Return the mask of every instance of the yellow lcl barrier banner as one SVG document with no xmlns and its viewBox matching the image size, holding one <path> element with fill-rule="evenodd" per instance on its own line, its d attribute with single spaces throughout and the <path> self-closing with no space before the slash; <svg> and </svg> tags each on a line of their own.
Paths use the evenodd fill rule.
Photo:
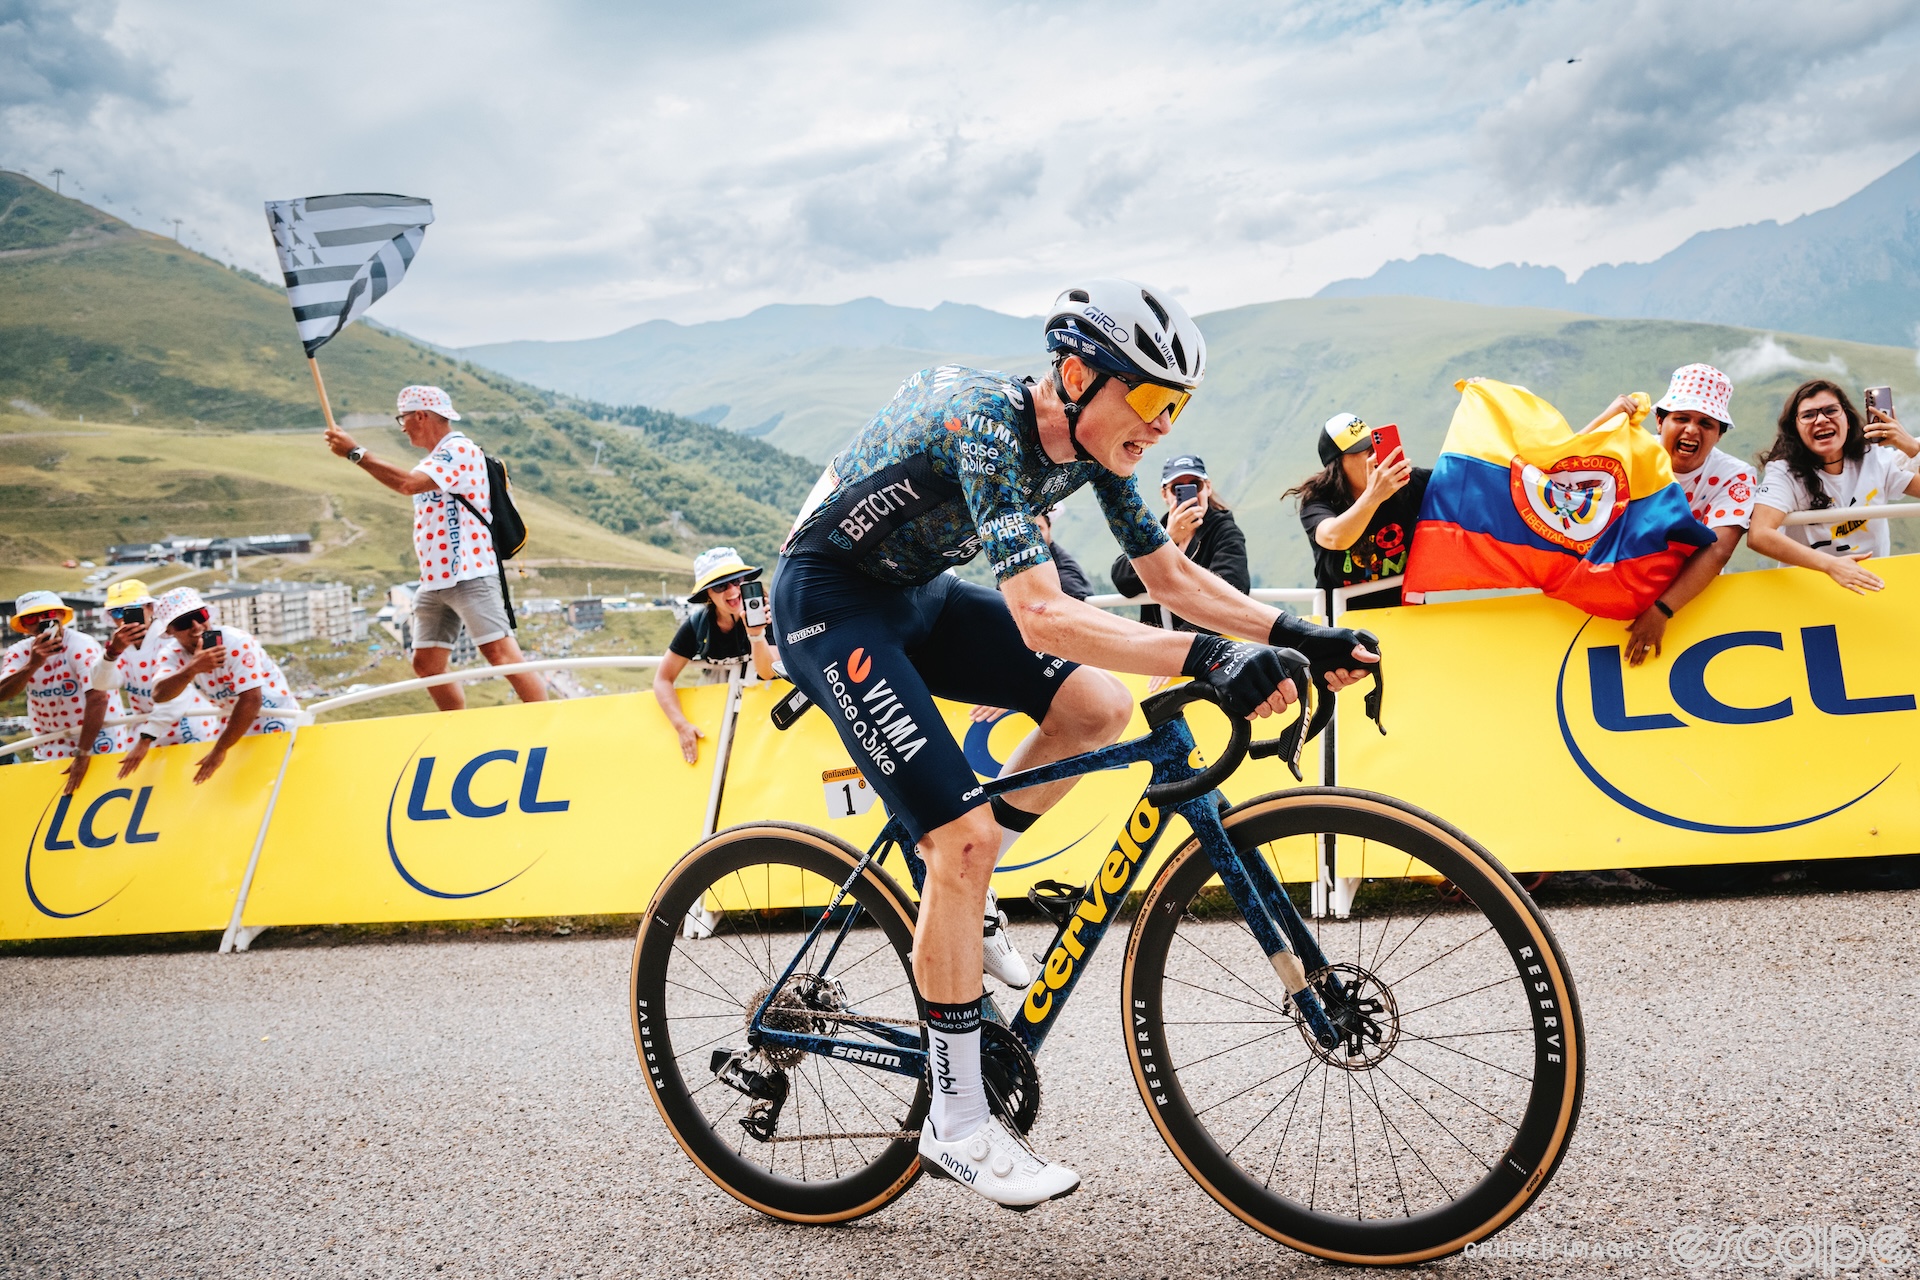
<svg viewBox="0 0 1920 1280">
<path fill-rule="evenodd" d="M 225 929 L 290 739 L 284 734 L 242 738 L 210 781 L 197 788 L 191 780 L 207 744 L 155 748 L 131 778 L 118 780 L 119 755 L 95 757 L 81 789 L 63 798 L 65 760 L 0 768 L 0 836 L 13 866 L 0 880 L 0 939 L 22 939 Z"/>
<path fill-rule="evenodd" d="M 1349 698 L 1340 707 L 1340 781 L 1388 793 L 1429 809 L 1474 836 L 1515 872 L 1908 854 L 1920 850 L 1920 671 L 1910 639 L 1920 632 L 1920 556 L 1871 562 L 1887 589 L 1858 597 L 1817 574 L 1792 568 L 1723 576 L 1668 624 L 1660 655 L 1635 668 L 1624 661 L 1625 623 L 1598 619 L 1542 597 L 1519 597 L 1368 612 L 1348 620 L 1376 631 L 1392 664 L 1382 738 Z M 1336 873 L 1356 875 L 1358 850 L 1341 844 Z"/>
<path fill-rule="evenodd" d="M 1858 598 L 1803 570 L 1726 576 L 1673 619 L 1660 658 L 1633 669 L 1621 657 L 1624 628 L 1538 596 L 1383 610 L 1354 619 L 1382 635 L 1391 664 L 1384 738 L 1361 716 L 1358 698 L 1341 700 L 1341 782 L 1405 797 L 1471 833 L 1517 871 L 1840 857 L 1920 851 L 1920 671 L 1908 660 L 1906 638 L 1920 632 L 1920 556 L 1875 562 L 1888 590 Z M 667 869 L 700 837 L 726 689 L 682 689 L 682 706 L 705 733 L 699 765 L 686 766 L 664 718 L 647 694 L 311 726 L 295 742 L 243 919 L 249 926 L 640 912 Z M 0 840 L 17 862 L 0 880 L 0 938 L 25 938 L 220 929 L 228 922 L 288 739 L 277 735 L 244 740 L 204 788 L 190 781 L 203 746 L 158 749 L 134 778 L 119 783 L 116 756 L 96 760 L 83 789 L 61 805 L 62 761 L 0 768 Z M 810 712 L 783 734 L 767 718 L 785 684 L 745 689 L 720 824 L 777 818 L 823 828 L 864 849 L 884 821 L 879 804 L 854 817 L 834 818 L 822 775 L 851 765 L 823 712 Z M 1040 878 L 1083 884 L 1095 874 L 1146 781 L 1144 766 L 1089 776 L 1010 851 L 995 888 L 1011 900 Z M 991 776 L 1033 724 L 1020 715 L 974 725 L 962 706 L 942 704 L 943 716 L 982 777 Z M 1294 785 L 1283 765 L 1271 760 L 1247 763 L 1225 789 L 1233 801 Z M 1224 721 L 1204 707 L 1192 715 L 1203 756 L 1224 741 Z M 1286 879 L 1312 878 L 1311 848 L 1277 849 Z M 1340 841 L 1338 872 L 1357 875 L 1364 845 Z M 1186 838 L 1178 828 L 1161 838 L 1160 858 Z M 1318 742 L 1307 751 L 1308 782 L 1317 781 Z M 1146 681 L 1124 676 L 1137 700 Z M 1137 711 L 1126 733 L 1146 731 Z"/>
</svg>

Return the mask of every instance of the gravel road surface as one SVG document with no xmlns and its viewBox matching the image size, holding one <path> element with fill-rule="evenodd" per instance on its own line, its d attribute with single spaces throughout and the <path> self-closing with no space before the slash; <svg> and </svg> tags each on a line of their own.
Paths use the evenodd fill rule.
<svg viewBox="0 0 1920 1280">
<path fill-rule="evenodd" d="M 1255 1235 L 1206 1198 L 1171 1159 L 1141 1108 L 1122 1055 L 1116 992 L 1124 941 L 1115 933 L 1040 1059 L 1046 1090 L 1037 1145 L 1076 1164 L 1087 1181 L 1082 1193 L 1023 1216 L 996 1210 L 952 1185 L 924 1179 L 892 1208 L 848 1228 L 797 1228 L 755 1216 L 708 1183 L 674 1145 L 652 1108 L 636 1065 L 624 1005 L 630 944 L 605 938 L 272 947 L 270 933 L 253 953 L 6 957 L 0 967 L 0 1275 L 353 1275 L 767 1277 L 807 1276 L 1188 1277 L 1346 1274 Z M 1529 1214 L 1493 1243 L 1535 1257 L 1456 1257 L 1423 1269 L 1445 1276 L 1795 1274 L 1773 1249 L 1809 1259 L 1798 1274 L 1877 1274 L 1819 1265 L 1817 1240 L 1908 1232 L 1902 1275 L 1920 1270 L 1920 893 L 1828 894 L 1808 891 L 1711 900 L 1649 894 L 1548 908 L 1584 1000 L 1591 1062 L 1581 1127 L 1562 1170 Z M 1745 1227 L 1750 1266 L 1728 1257 L 1687 1272 L 1669 1244 L 1682 1228 L 1709 1242 Z M 1020 923 L 1022 946 L 1039 949 L 1045 930 Z"/>
</svg>

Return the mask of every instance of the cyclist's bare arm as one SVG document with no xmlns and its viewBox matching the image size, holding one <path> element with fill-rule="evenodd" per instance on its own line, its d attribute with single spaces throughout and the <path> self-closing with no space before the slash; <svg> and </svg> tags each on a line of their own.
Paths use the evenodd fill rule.
<svg viewBox="0 0 1920 1280">
<path fill-rule="evenodd" d="M 1032 649 L 1087 665 L 1147 675 L 1179 675 L 1195 640 L 1192 634 L 1151 627 L 1108 613 L 1064 594 L 1054 565 L 1047 561 L 1004 581 L 1000 587 L 1025 643 Z M 1256 714 L 1277 714 L 1293 704 L 1298 695 L 1291 680 L 1284 681 Z M 1246 602 L 1270 616 L 1259 632 L 1263 639 L 1276 611 L 1250 601 Z"/>
<path fill-rule="evenodd" d="M 1152 597 L 1178 615 L 1224 635 L 1266 640 L 1280 611 L 1254 600 L 1186 556 L 1170 544 L 1132 562 Z M 1364 669 L 1326 672 L 1328 686 L 1336 691 L 1365 677 Z M 1357 665 L 1378 662 L 1377 656 L 1358 646 L 1353 650 Z"/>
</svg>

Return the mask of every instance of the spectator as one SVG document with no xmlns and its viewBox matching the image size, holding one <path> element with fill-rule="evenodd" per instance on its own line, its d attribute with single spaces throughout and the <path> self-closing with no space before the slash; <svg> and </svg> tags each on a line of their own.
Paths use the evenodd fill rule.
<svg viewBox="0 0 1920 1280">
<path fill-rule="evenodd" d="M 210 627 L 210 609 L 195 589 L 182 587 L 161 594 L 150 608 L 151 621 L 141 649 L 153 661 L 153 700 L 160 704 L 174 703 L 192 687 L 228 717 L 209 753 L 199 760 L 193 782 L 203 784 L 219 769 L 232 745 L 244 736 L 291 731 L 301 711 L 280 669 L 253 636 L 233 626 Z M 135 749 L 142 759 L 152 740 L 144 730 Z M 158 728 L 151 719 L 145 728 Z"/>
<path fill-rule="evenodd" d="M 36 760 L 72 759 L 65 772 L 64 792 L 71 795 L 84 781 L 93 754 L 117 752 L 125 746 L 123 730 L 103 727 L 106 717 L 123 715 L 118 694 L 90 688 L 90 675 L 104 651 L 98 642 L 73 626 L 74 611 L 52 591 L 34 590 L 18 596 L 10 627 L 27 638 L 13 643 L 0 658 L 0 702 L 26 693 L 29 725 L 33 735 L 60 734 L 59 738 L 35 747 Z"/>
<path fill-rule="evenodd" d="M 690 766 L 698 761 L 698 741 L 705 735 L 685 718 L 673 683 L 690 661 L 724 663 L 751 658 L 755 671 L 763 679 L 772 679 L 776 654 L 764 637 L 766 627 L 746 625 L 741 584 L 759 579 L 763 570 L 746 565 L 734 547 L 714 547 L 702 553 L 695 561 L 694 588 L 687 600 L 695 606 L 670 641 L 668 655 L 656 671 L 652 690 L 665 716 L 677 733 L 684 758 Z M 703 678 L 712 680 L 721 674 L 710 669 Z"/>
<path fill-rule="evenodd" d="M 1084 570 L 1077 560 L 1051 537 L 1052 521 L 1057 507 L 1033 516 L 1033 523 L 1045 542 L 1056 568 L 1063 593 L 1076 600 L 1084 600 L 1092 596 L 1094 592 Z"/>
<path fill-rule="evenodd" d="M 1301 520 L 1314 554 L 1316 587 L 1326 591 L 1404 574 L 1421 505 L 1432 470 L 1410 466 L 1402 448 L 1377 464 L 1371 451 L 1371 429 L 1356 415 L 1341 412 L 1328 420 L 1317 442 L 1321 470 L 1281 496 L 1299 496 Z M 1356 596 L 1343 607 L 1348 610 L 1390 607 L 1402 603 L 1399 589 L 1391 588 Z"/>
<path fill-rule="evenodd" d="M 1228 507 L 1215 496 L 1202 459 L 1187 453 L 1171 458 L 1163 465 L 1162 496 L 1169 509 L 1161 521 L 1173 543 L 1190 560 L 1213 573 L 1244 594 L 1251 589 L 1245 538 Z M 1116 558 L 1109 575 L 1119 593 L 1130 598 L 1145 594 L 1145 587 L 1127 555 Z M 1140 608 L 1140 622 L 1156 627 L 1162 624 L 1160 607 L 1149 603 Z M 1193 485 L 1196 493 L 1176 503 L 1175 487 Z M 1204 630 L 1175 615 L 1173 628 L 1186 631 Z"/>
<path fill-rule="evenodd" d="M 97 690 L 124 692 L 131 716 L 143 718 L 139 724 L 126 727 L 130 749 L 119 770 L 122 780 L 135 771 L 151 746 L 214 742 L 220 733 L 220 711 L 197 689 L 191 687 L 157 711 L 153 693 L 157 657 L 141 648 L 147 631 L 146 610 L 154 602 L 144 581 L 128 578 L 110 587 L 104 606 L 116 625 L 106 644 L 104 656 L 94 669 L 92 687 Z"/>
<path fill-rule="evenodd" d="M 1891 413 L 1875 410 L 1875 422 L 1867 426 L 1843 389 L 1826 379 L 1804 382 L 1787 399 L 1779 417 L 1776 439 L 1759 460 L 1765 467 L 1755 504 L 1748 541 L 1754 550 L 1783 563 L 1819 570 L 1854 593 L 1881 590 L 1885 583 L 1858 562 L 1891 553 L 1889 530 L 1886 519 L 1840 519 L 1831 523 L 1783 526 L 1784 517 L 1790 512 L 1866 506 L 1891 501 L 1895 495 L 1920 496 L 1920 481 L 1915 474 L 1920 446 Z"/>
<path fill-rule="evenodd" d="M 1716 542 L 1694 551 L 1663 594 L 1630 625 L 1627 646 L 1628 662 L 1635 667 L 1660 651 L 1667 621 L 1694 598 L 1723 570 L 1751 521 L 1758 486 L 1752 466 L 1716 446 L 1733 425 L 1730 416 L 1731 381 L 1726 374 L 1707 364 L 1690 364 L 1674 371 L 1667 394 L 1653 406 L 1662 442 L 1693 515 L 1715 532 Z M 1635 408 L 1631 395 L 1620 395 L 1584 430 L 1592 430 Z"/>
<path fill-rule="evenodd" d="M 330 426 L 325 436 L 332 452 L 351 461 L 389 489 L 413 497 L 414 543 L 422 574 L 413 607 L 413 670 L 421 678 L 444 673 L 463 622 L 481 654 L 492 665 L 515 664 L 526 660 L 513 637 L 491 532 L 492 507 L 484 453 L 469 437 L 449 425 L 462 420 L 445 391 L 435 386 L 404 387 L 397 398 L 397 418 L 410 443 L 428 454 L 410 470 L 377 458 L 345 432 Z M 523 672 L 506 677 L 523 702 L 544 701 L 546 688 L 537 673 Z M 464 709 L 464 693 L 458 684 L 443 684 L 428 690 L 440 710 Z"/>
</svg>

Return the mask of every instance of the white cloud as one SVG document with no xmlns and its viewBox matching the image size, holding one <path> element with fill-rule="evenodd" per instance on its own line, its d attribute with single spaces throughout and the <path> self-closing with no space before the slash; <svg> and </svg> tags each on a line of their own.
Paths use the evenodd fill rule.
<svg viewBox="0 0 1920 1280">
<path fill-rule="evenodd" d="M 1765 334 L 1755 339 L 1749 344 L 1732 352 L 1716 355 L 1714 362 L 1737 384 L 1745 381 L 1762 379 L 1783 371 L 1801 372 L 1844 380 L 1848 374 L 1848 368 L 1844 360 L 1831 351 L 1823 362 L 1798 356 L 1777 341 L 1773 334 Z"/>
<path fill-rule="evenodd" d="M 56 164 L 153 228 L 179 215 L 188 243 L 270 273 L 261 200 L 330 191 L 387 190 L 433 197 L 439 217 L 405 286 L 380 305 L 382 320 L 446 343 L 595 335 L 661 315 L 684 322 L 738 314 L 769 301 L 833 302 L 868 293 L 919 306 L 950 299 L 1031 314 L 1074 274 L 1122 272 L 1158 281 L 1200 311 L 1296 294 L 1417 252 L 1554 263 L 1574 275 L 1594 262 L 1656 256 L 1697 230 L 1828 206 L 1920 146 L 1920 95 L 1897 76 L 1920 41 L 1914 7 L 1848 0 L 1801 17 L 1768 0 L 1749 17 L 1699 17 L 1681 0 L 1635 0 L 1631 10 L 1560 0 L 1533 5 L 1421 4 L 1053 3 L 511 5 L 502 0 L 294 8 L 146 0 L 75 10 L 43 0 L 0 0 L 0 59 L 13 47 L 9 14 L 67 35 L 33 102 L 0 107 L 0 162 L 43 174 Z M 1722 50 L 1693 62 L 1664 53 L 1666 36 Z"/>
</svg>

